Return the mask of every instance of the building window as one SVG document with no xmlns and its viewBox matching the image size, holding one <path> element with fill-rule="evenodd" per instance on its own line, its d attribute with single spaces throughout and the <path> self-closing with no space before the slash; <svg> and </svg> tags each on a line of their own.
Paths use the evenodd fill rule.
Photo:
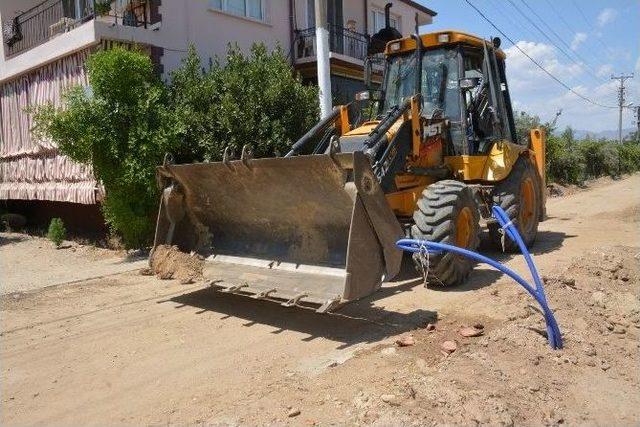
<svg viewBox="0 0 640 427">
<path fill-rule="evenodd" d="M 210 0 L 210 7 L 214 9 L 235 15 L 263 21 L 265 20 L 265 13 L 264 9 L 265 5 L 265 0 Z"/>
<path fill-rule="evenodd" d="M 375 34 L 383 28 L 385 28 L 385 14 L 383 10 L 373 9 L 371 11 L 371 24 L 373 29 L 372 33 Z M 393 15 L 390 15 L 390 26 L 397 29 L 399 31 L 401 31 L 399 25 L 399 18 Z"/>
</svg>

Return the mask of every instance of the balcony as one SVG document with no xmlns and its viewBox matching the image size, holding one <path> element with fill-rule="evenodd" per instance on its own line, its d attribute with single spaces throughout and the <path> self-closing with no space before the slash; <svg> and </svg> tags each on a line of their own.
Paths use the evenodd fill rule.
<svg viewBox="0 0 640 427">
<path fill-rule="evenodd" d="M 361 64 L 365 59 L 367 54 L 368 36 L 336 25 L 329 25 L 329 47 L 331 53 L 343 56 L 343 59 L 350 59 Z M 311 61 L 315 61 L 316 53 L 316 34 L 315 27 L 297 31 L 294 43 L 294 56 L 297 63 L 303 63 Z"/>
<path fill-rule="evenodd" d="M 19 14 L 3 23 L 3 40 L 5 44 L 5 58 L 10 58 L 43 44 L 61 34 L 68 32 L 85 23 L 95 19 L 119 25 L 146 28 L 149 23 L 149 6 L 145 0 L 117 1 L 112 3 L 107 0 L 47 0 Z"/>
</svg>

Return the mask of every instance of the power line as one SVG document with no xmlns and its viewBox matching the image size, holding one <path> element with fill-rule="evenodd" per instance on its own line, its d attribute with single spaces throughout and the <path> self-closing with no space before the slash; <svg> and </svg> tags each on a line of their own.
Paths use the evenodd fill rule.
<svg viewBox="0 0 640 427">
<path fill-rule="evenodd" d="M 576 0 L 572 0 L 572 2 L 574 6 L 579 12 L 580 14 L 587 26 L 588 26 L 592 25 L 590 24 L 588 19 L 583 11 L 575 1 Z"/>
<path fill-rule="evenodd" d="M 504 8 L 499 6 L 501 5 L 495 2 L 499 1 L 497 0 L 489 0 L 489 4 L 490 2 L 492 6 L 502 17 L 506 22 L 515 23 L 513 17 L 511 17 L 507 16 L 506 12 L 503 11 Z M 532 34 L 529 28 L 526 28 L 527 32 Z"/>
<path fill-rule="evenodd" d="M 557 49 L 566 57 L 572 62 L 579 67 L 582 68 L 581 64 L 580 64 L 573 58 L 561 47 L 557 43 L 551 39 L 547 33 L 539 26 L 525 13 L 522 10 L 517 4 L 515 4 L 513 0 L 507 0 L 517 11 L 517 12 L 534 26 L 538 31 L 541 34 Z M 540 17 L 539 19 L 544 22 Z"/>
<path fill-rule="evenodd" d="M 507 35 L 499 28 L 479 9 L 469 0 L 464 0 L 471 7 L 486 21 L 497 31 L 524 55 L 547 75 L 570 92 L 582 99 L 594 105 L 606 108 L 616 108 L 618 107 L 604 105 L 592 100 L 589 98 L 577 92 L 561 80 L 551 73 L 521 48 Z"/>
<path fill-rule="evenodd" d="M 503 12 L 503 7 L 496 6 L 493 0 L 489 0 L 491 4 L 503 17 L 508 23 L 514 23 L 517 30 L 522 30 L 531 36 L 531 40 L 535 40 L 538 37 L 532 24 L 528 17 L 511 2 L 511 6 L 521 15 L 525 18 L 524 20 L 520 19 L 519 22 L 516 22 L 517 16 L 511 13 L 511 16 L 507 17 L 505 12 Z M 573 77 L 579 80 L 587 86 L 591 85 L 591 80 L 586 79 L 583 75 L 579 74 Z M 571 57 L 567 56 L 575 65 L 579 67 L 581 71 L 589 71 L 583 69 L 583 64 L 578 63 L 573 59 Z M 597 79 L 597 77 L 592 74 L 590 74 L 598 83 L 602 83 L 602 81 Z M 550 41 L 558 50 L 562 50 L 551 40 Z M 548 38 L 544 32 L 542 35 Z M 586 62 L 582 58 L 578 58 L 584 62 Z M 536 29 L 540 32 L 540 28 Z M 562 52 L 566 55 L 568 53 Z"/>
<path fill-rule="evenodd" d="M 522 21 L 527 25 L 521 25 L 521 23 L 516 21 L 514 16 L 507 16 L 507 12 L 503 11 L 504 7 L 503 7 L 498 3 L 496 3 L 500 0 L 489 0 L 494 9 L 496 9 L 508 23 L 513 23 L 515 27 L 519 30 L 525 30 L 527 34 L 531 36 L 533 40 L 536 36 L 534 30 L 528 22 Z"/>
<path fill-rule="evenodd" d="M 572 0 L 572 3 L 579 13 L 588 28 L 591 28 L 593 24 L 589 22 L 589 20 L 583 10 L 575 0 Z M 601 39 L 596 36 L 595 38 L 608 53 L 613 56 L 613 53 L 609 47 L 603 43 Z"/>
<path fill-rule="evenodd" d="M 551 33 L 571 52 L 591 70 L 594 74 L 590 74 L 598 81 L 603 80 L 597 76 L 597 71 L 593 69 L 585 59 L 571 48 L 545 20 L 525 1 L 527 0 L 521 0 L 524 5 L 543 23 L 546 28 L 548 28 Z"/>
<path fill-rule="evenodd" d="M 545 0 L 548 5 L 549 5 L 550 9 L 554 11 L 554 12 L 571 32 L 574 33 L 578 33 L 578 31 L 574 29 L 574 27 L 566 20 L 562 14 L 558 12 L 558 11 L 550 0 Z"/>
</svg>

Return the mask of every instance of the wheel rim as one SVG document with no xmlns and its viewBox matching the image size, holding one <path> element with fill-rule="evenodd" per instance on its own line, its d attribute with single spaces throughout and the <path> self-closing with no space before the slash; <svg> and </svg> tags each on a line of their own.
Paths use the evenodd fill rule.
<svg viewBox="0 0 640 427">
<path fill-rule="evenodd" d="M 456 231 L 455 240 L 456 246 L 466 248 L 468 247 L 470 243 L 473 230 L 473 215 L 469 207 L 464 207 L 458 214 L 456 221 Z"/>
<path fill-rule="evenodd" d="M 522 232 L 528 233 L 533 225 L 535 216 L 535 197 L 534 184 L 532 178 L 527 178 L 521 182 L 521 198 L 518 220 Z"/>
</svg>

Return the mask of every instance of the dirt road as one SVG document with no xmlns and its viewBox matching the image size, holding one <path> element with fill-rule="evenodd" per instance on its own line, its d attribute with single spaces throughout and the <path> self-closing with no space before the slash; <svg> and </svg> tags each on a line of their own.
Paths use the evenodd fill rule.
<svg viewBox="0 0 640 427">
<path fill-rule="evenodd" d="M 147 261 L 141 257 L 131 254 L 127 255 L 124 251 L 114 251 L 69 241 L 62 242 L 61 249 L 57 249 L 48 239 L 29 236 L 23 234 L 2 232 L 0 236 L 0 293 L 21 292 L 39 289 L 49 286 L 85 280 L 92 278 L 108 276 L 128 271 L 139 269 L 147 265 Z"/>
<path fill-rule="evenodd" d="M 543 223 L 534 252 L 541 274 L 548 276 L 548 294 L 565 336 L 566 350 L 552 352 L 540 332 L 544 327 L 539 314 L 529 307 L 531 300 L 511 282 L 489 269 L 477 268 L 467 285 L 449 290 L 427 289 L 407 270 L 401 280 L 387 285 L 376 295 L 328 316 L 230 295 L 217 294 L 197 284 L 187 285 L 129 273 L 21 293 L 8 293 L 1 296 L 0 364 L 2 371 L 0 424 L 4 425 L 221 424 L 339 424 L 418 425 L 444 423 L 536 424 L 637 424 L 640 418 L 638 331 L 640 327 L 638 257 L 640 242 L 640 175 L 596 184 L 593 188 L 547 202 L 549 219 Z M 460 325 L 483 324 L 483 337 L 463 338 L 457 332 Z M 511 268 L 524 272 L 523 260 L 486 252 L 507 262 Z M 442 341 L 455 339 L 459 348 L 448 357 L 441 354 Z M 395 347 L 394 340 L 411 332 L 416 344 L 409 347 Z M 423 328 L 428 321 L 436 325 L 435 332 Z"/>
</svg>

